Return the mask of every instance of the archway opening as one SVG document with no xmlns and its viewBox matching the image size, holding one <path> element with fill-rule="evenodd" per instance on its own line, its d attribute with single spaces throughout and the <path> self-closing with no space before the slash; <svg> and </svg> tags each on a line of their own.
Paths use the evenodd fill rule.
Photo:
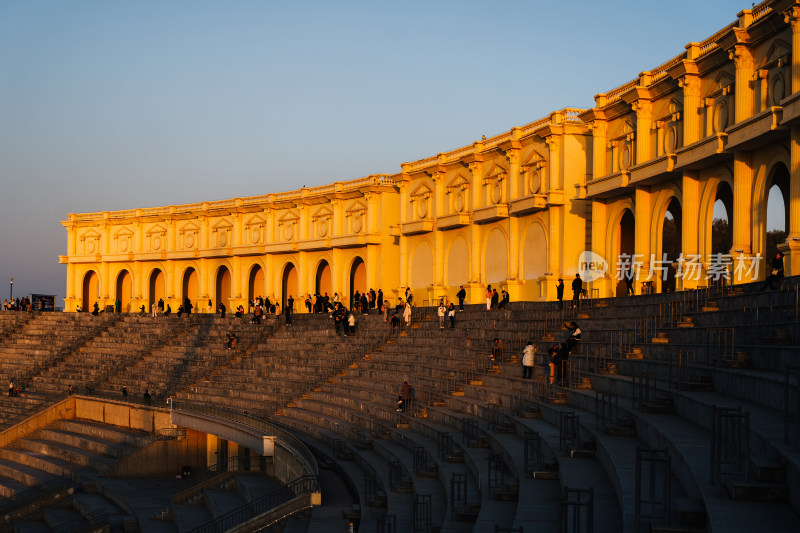
<svg viewBox="0 0 800 533">
<path fill-rule="evenodd" d="M 155 269 L 150 273 L 149 286 L 148 310 L 152 308 L 152 305 L 165 297 L 166 279 L 164 273 L 159 269 Z"/>
<path fill-rule="evenodd" d="M 188 297 L 195 309 L 199 309 L 199 304 L 198 300 L 199 294 L 199 276 L 194 268 L 190 267 L 184 273 L 182 283 L 181 302 L 183 303 Z"/>
<path fill-rule="evenodd" d="M 677 284 L 676 275 L 678 266 L 677 261 L 681 254 L 682 250 L 682 209 L 680 203 L 677 198 L 673 197 L 670 202 L 664 216 L 661 239 L 662 243 L 662 268 L 666 268 L 666 271 L 658 272 L 660 275 L 662 286 L 662 292 L 674 292 L 677 288 Z M 664 279 L 664 272 L 666 273 L 666 279 Z"/>
<path fill-rule="evenodd" d="M 84 277 L 82 291 L 82 308 L 85 312 L 91 310 L 95 302 L 97 302 L 99 294 L 99 276 L 93 271 L 88 271 Z"/>
<path fill-rule="evenodd" d="M 620 257 L 627 257 L 631 266 L 631 261 L 634 261 L 635 245 L 635 218 L 631 210 L 626 209 L 620 220 L 618 231 L 618 239 L 616 243 L 617 256 L 613 259 L 617 265 L 614 272 L 621 272 Z M 624 279 L 619 279 L 616 288 L 616 296 L 622 296 L 627 294 L 627 288 L 624 277 L 620 276 Z M 637 269 L 635 264 L 633 265 L 634 284 L 636 280 Z"/>
<path fill-rule="evenodd" d="M 231 295 L 231 274 L 227 267 L 221 266 L 217 272 L 215 283 L 215 297 L 217 306 L 221 303 L 225 304 L 226 309 L 231 309 L 230 301 Z"/>
<path fill-rule="evenodd" d="M 264 295 L 265 283 L 265 278 L 264 271 L 260 265 L 256 265 L 251 268 L 248 280 L 248 302 L 252 302 L 254 298 Z"/>
<path fill-rule="evenodd" d="M 733 200 L 732 188 L 724 182 L 718 186 L 712 217 L 711 240 L 711 254 L 728 254 L 732 248 Z"/>
<path fill-rule="evenodd" d="M 131 311 L 132 280 L 132 276 L 127 270 L 123 270 L 118 274 L 116 285 L 116 299 L 120 300 L 121 304 L 121 311 L 127 313 Z"/>
<path fill-rule="evenodd" d="M 366 269 L 364 261 L 358 256 L 352 263 L 350 274 L 350 303 L 352 309 L 353 300 L 355 292 L 358 291 L 363 293 L 366 289 Z"/>
<path fill-rule="evenodd" d="M 284 308 L 289 297 L 300 296 L 297 294 L 298 286 L 298 279 L 297 270 L 292 263 L 287 263 L 283 270 L 282 279 L 281 304 Z"/>
<path fill-rule="evenodd" d="M 332 291 L 331 277 L 331 268 L 329 264 L 326 260 L 322 260 L 318 266 L 316 274 L 315 285 L 315 293 L 318 294 L 323 295 Z"/>
<path fill-rule="evenodd" d="M 781 164 L 775 169 L 772 179 L 772 185 L 767 196 L 764 250 L 766 262 L 771 262 L 779 250 L 778 246 L 786 241 L 789 224 L 789 215 L 790 203 L 788 202 L 789 194 L 790 175 L 786 167 Z"/>
</svg>

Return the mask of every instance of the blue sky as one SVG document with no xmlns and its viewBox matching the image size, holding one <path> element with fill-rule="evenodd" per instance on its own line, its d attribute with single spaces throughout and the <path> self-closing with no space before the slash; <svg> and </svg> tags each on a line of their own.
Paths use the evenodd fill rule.
<svg viewBox="0 0 800 533">
<path fill-rule="evenodd" d="M 750 3 L 734 1 L 501 2 L 372 1 L 368 2 L 178 1 L 72 1 L 0 0 L 0 298 L 8 296 L 2 281 L 15 276 L 15 295 L 41 291 L 64 297 L 65 267 L 56 260 L 66 249 L 66 232 L 59 223 L 69 213 L 153 206 L 263 194 L 400 170 L 400 163 L 434 155 L 533 121 L 566 106 L 591 107 L 594 94 L 615 88 L 680 53 L 687 42 L 703 40 L 733 20 Z"/>
</svg>

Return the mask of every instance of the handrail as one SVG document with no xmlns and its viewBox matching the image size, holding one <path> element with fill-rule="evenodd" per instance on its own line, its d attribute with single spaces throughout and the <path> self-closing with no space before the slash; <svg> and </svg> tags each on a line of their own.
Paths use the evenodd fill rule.
<svg viewBox="0 0 800 533">
<path fill-rule="evenodd" d="M 54 492 L 70 485 L 68 479 L 64 477 L 57 477 L 32 486 L 25 490 L 4 498 L 0 499 L 0 513 L 7 514 L 12 510 L 17 508 L 35 503 L 37 500 L 47 498 Z"/>
<path fill-rule="evenodd" d="M 223 473 L 234 471 L 250 471 L 257 467 L 262 472 L 267 464 L 267 458 L 260 456 L 247 456 L 243 457 L 235 456 L 200 470 L 195 471 L 189 476 L 184 478 L 188 483 L 189 487 L 194 486 Z"/>
<path fill-rule="evenodd" d="M 314 476 L 318 475 L 318 466 L 313 455 L 298 438 L 288 432 L 265 420 L 251 415 L 234 410 L 186 401 L 177 401 L 172 397 L 172 410 L 177 411 L 214 417 L 234 422 L 257 429 L 265 434 L 275 436 L 275 444 L 284 448 L 300 462 L 307 473 Z"/>
<path fill-rule="evenodd" d="M 318 480 L 316 476 L 305 475 L 266 495 L 251 502 L 239 508 L 226 513 L 207 523 L 193 529 L 188 533 L 215 533 L 219 531 L 226 531 L 232 527 L 270 511 L 279 505 L 287 502 L 301 495 L 318 492 Z"/>
</svg>

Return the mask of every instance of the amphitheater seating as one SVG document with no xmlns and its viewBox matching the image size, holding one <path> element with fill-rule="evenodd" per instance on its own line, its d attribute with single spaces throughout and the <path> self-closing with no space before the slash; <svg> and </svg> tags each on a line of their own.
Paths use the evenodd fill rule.
<svg viewBox="0 0 800 533">
<path fill-rule="evenodd" d="M 415 309 L 413 326 L 395 334 L 379 315 L 360 316 L 357 336 L 337 337 L 328 315 L 296 315 L 292 328 L 274 315 L 261 324 L 200 314 L 191 318 L 0 313 L 0 370 L 24 385 L 20 397 L 2 397 L 3 428 L 72 386 L 118 396 L 124 385 L 132 396 L 154 389 L 157 397 L 210 403 L 265 418 L 292 430 L 317 454 L 323 480 L 323 506 L 280 523 L 273 531 L 319 531 L 332 520 L 357 523 L 362 531 L 491 531 L 495 529 L 551 531 L 585 531 L 586 498 L 591 498 L 596 529 L 634 532 L 644 524 L 654 531 L 698 531 L 758 527 L 777 532 L 800 529 L 800 419 L 798 279 L 786 279 L 780 291 L 759 292 L 757 286 L 720 287 L 668 294 L 584 301 L 580 310 L 557 310 L 554 303 L 514 303 L 508 310 L 488 311 L 477 305 L 458 313 L 455 328 L 440 329 L 433 308 Z M 157 489 L 145 509 L 124 509 L 125 492 L 139 490 L 146 481 L 108 480 L 95 484 L 98 494 L 76 493 L 71 510 L 49 510 L 22 524 L 34 531 L 38 524 L 90 516 L 90 509 L 104 509 L 119 521 L 133 517 L 152 531 L 187 531 L 248 500 L 247 480 L 237 479 L 226 486 L 207 490 L 194 504 L 159 505 Z M 65 471 L 100 472 L 115 460 L 114 445 L 84 438 L 78 447 L 58 436 L 78 431 L 61 425 L 40 432 L 0 451 L 0 494 L 8 496 Z M 547 383 L 546 348 L 565 338 L 564 321 L 577 320 L 584 336 L 566 363 L 563 386 Z M 528 339 L 538 348 L 534 379 L 522 379 L 519 359 Z M 405 412 L 397 412 L 398 389 L 405 379 L 413 386 L 414 400 Z M 241 340 L 236 350 L 225 349 L 225 334 L 234 330 Z M 503 356 L 490 361 L 494 337 L 505 341 Z M 653 495 L 640 488 L 662 487 Z"/>
</svg>

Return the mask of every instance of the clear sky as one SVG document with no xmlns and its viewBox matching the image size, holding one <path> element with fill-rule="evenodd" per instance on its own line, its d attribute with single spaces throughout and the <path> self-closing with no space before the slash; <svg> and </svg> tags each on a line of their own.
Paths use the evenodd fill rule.
<svg viewBox="0 0 800 533">
<path fill-rule="evenodd" d="M 592 107 L 594 94 L 612 89 L 683 52 L 685 43 L 703 40 L 733 20 L 750 2 L 731 0 L 651 0 L 546 2 L 509 0 L 504 2 L 384 0 L 337 2 L 215 1 L 0 0 L 0 299 L 8 296 L 8 279 L 15 277 L 15 296 L 37 291 L 64 296 L 65 268 L 56 261 L 66 250 L 66 231 L 59 223 L 68 213 L 126 209 L 263 194 L 400 170 L 400 163 L 435 155 L 530 122 L 566 106 Z"/>
</svg>

